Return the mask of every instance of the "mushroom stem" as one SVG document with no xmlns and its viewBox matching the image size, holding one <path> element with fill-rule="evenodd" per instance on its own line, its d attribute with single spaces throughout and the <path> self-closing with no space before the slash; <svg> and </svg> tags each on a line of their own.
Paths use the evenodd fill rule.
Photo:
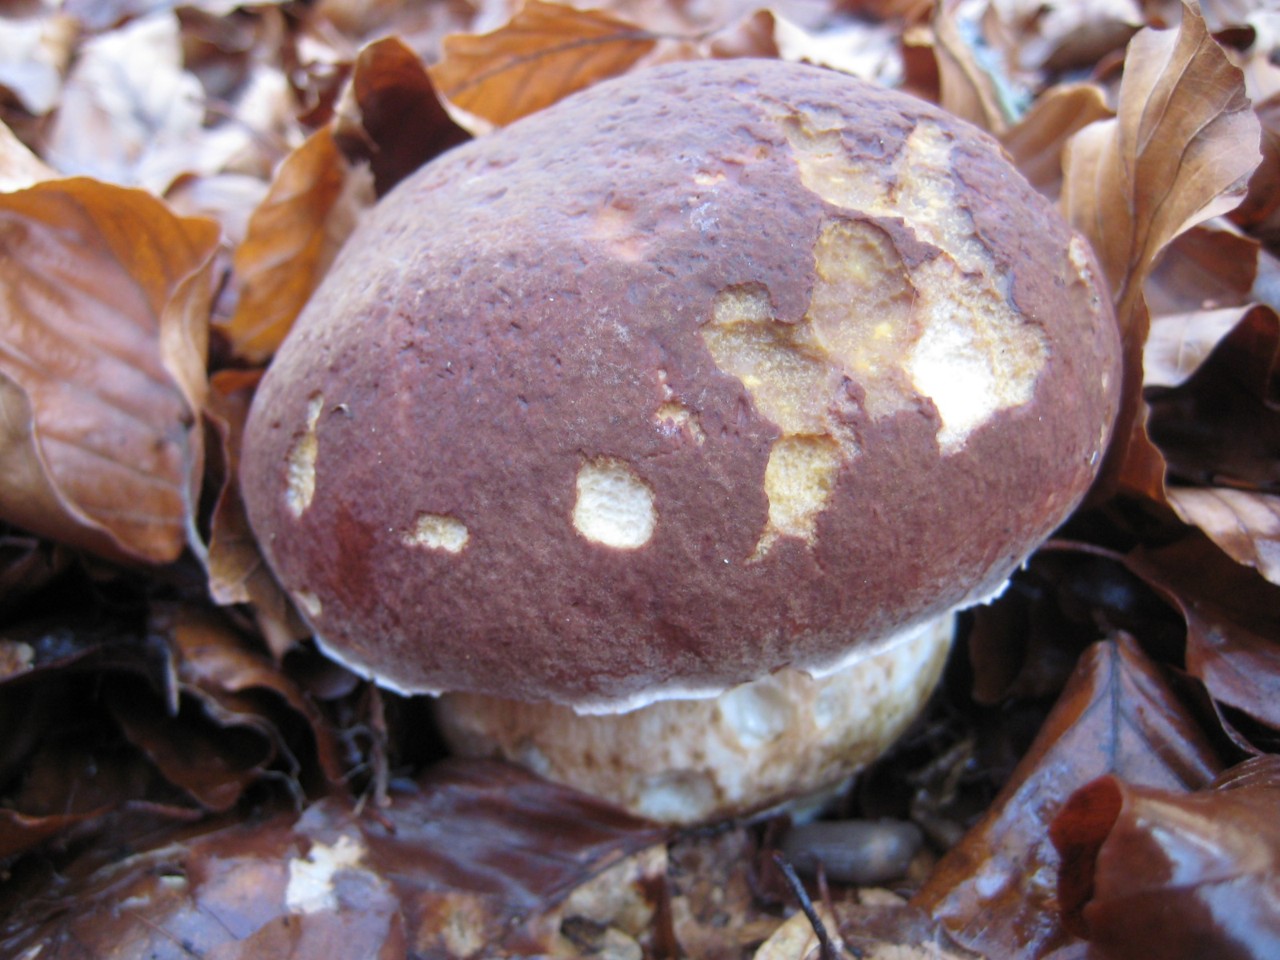
<svg viewBox="0 0 1280 960">
<path fill-rule="evenodd" d="M 639 815 L 670 823 L 687 824 L 753 814 L 827 793 L 888 748 L 918 714 L 939 679 L 951 643 L 954 615 L 949 613 L 895 637 L 890 644 L 819 678 L 790 667 L 708 698 L 664 700 L 624 713 L 581 715 L 562 705 L 519 702 L 466 692 L 441 695 L 436 713 L 447 742 L 459 755 L 506 758 L 549 778 L 611 801 Z"/>
</svg>

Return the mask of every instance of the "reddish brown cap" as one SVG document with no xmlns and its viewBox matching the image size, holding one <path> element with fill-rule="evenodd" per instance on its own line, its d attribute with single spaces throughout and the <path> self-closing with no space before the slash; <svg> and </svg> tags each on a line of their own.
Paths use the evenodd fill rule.
<svg viewBox="0 0 1280 960">
<path fill-rule="evenodd" d="M 251 520 L 270 564 L 334 656 L 402 691 L 460 690 L 602 710 L 724 688 L 789 665 L 821 671 L 947 609 L 988 596 L 1081 499 L 1100 462 L 1117 402 L 1120 375 L 1115 321 L 1087 246 L 1009 164 L 994 141 L 934 107 L 827 70 L 781 62 L 743 60 L 669 64 L 604 83 L 437 159 L 387 196 L 349 242 L 264 378 L 247 428 L 242 479 Z"/>
</svg>

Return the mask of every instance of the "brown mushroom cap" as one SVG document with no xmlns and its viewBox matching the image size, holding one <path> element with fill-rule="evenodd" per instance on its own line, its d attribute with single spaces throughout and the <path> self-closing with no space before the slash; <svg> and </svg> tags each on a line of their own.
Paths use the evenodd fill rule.
<svg viewBox="0 0 1280 960">
<path fill-rule="evenodd" d="M 1120 378 L 1115 323 L 1087 246 L 1009 164 L 995 141 L 930 105 L 829 71 L 773 60 L 667 64 L 601 84 L 434 161 L 390 193 L 353 235 L 263 379 L 247 428 L 241 480 L 251 520 L 270 564 L 334 656 L 403 691 L 468 691 L 592 710 L 623 709 L 657 699 L 715 692 L 787 666 L 819 673 L 947 610 L 989 594 L 1073 508 L 1094 478 L 1115 412 Z"/>
</svg>

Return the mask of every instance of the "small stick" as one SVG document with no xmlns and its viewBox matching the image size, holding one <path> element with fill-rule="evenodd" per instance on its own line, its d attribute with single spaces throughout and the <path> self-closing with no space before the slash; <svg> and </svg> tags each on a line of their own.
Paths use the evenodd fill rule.
<svg viewBox="0 0 1280 960">
<path fill-rule="evenodd" d="M 818 914 L 801 880 L 788 860 L 779 852 L 773 852 L 772 859 L 787 882 L 811 925 L 819 942 L 821 960 L 839 960 L 839 953 L 831 939 L 821 918 Z"/>
</svg>

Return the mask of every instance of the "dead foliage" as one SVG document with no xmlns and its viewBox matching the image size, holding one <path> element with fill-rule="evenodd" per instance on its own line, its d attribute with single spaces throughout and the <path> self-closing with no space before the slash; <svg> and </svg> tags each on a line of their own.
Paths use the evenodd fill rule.
<svg viewBox="0 0 1280 960">
<path fill-rule="evenodd" d="M 1280 951 L 1280 306 L 1280 13 L 1267 1 L 793 0 L 764 6 L 744 0 L 603 0 L 598 5 L 502 0 L 137 3 L 8 4 L 0 13 L 0 838 L 0 951 L 9 956 L 490 957 L 1265 957 Z M 830 814 L 836 819 L 914 821 L 925 844 L 889 888 L 833 880 L 809 848 L 805 878 L 791 876 L 782 820 L 674 835 L 508 768 L 443 759 L 424 703 L 380 692 L 318 654 L 258 555 L 235 485 L 240 429 L 258 377 L 364 209 L 431 158 L 608 77 L 664 60 L 738 55 L 807 60 L 927 96 L 997 136 L 1021 170 L 1089 239 L 1113 291 L 1126 352 L 1122 419 L 1094 495 L 993 603 L 969 614 L 944 684 L 924 719 Z M 861 862 L 845 840 L 830 862 Z"/>
</svg>

